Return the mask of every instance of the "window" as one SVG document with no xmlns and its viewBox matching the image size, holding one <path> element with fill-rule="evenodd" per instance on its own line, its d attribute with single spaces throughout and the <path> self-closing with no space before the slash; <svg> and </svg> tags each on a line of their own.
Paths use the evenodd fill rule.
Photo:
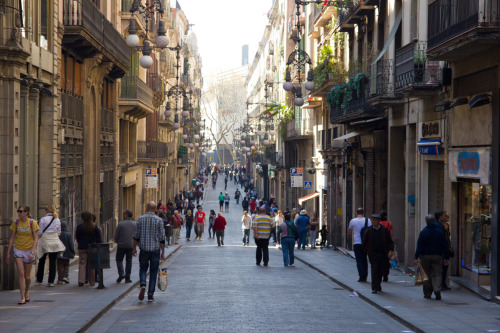
<svg viewBox="0 0 500 333">
<path fill-rule="evenodd" d="M 61 77 L 62 84 L 61 88 L 67 92 L 70 92 L 78 96 L 82 96 L 81 85 L 81 63 L 72 57 L 68 55 L 63 53 L 61 67 Z"/>
<path fill-rule="evenodd" d="M 49 31 L 48 24 L 48 13 L 50 12 L 48 7 L 49 5 L 47 0 L 40 0 L 40 47 L 46 49 L 47 51 L 48 47 Z"/>
</svg>

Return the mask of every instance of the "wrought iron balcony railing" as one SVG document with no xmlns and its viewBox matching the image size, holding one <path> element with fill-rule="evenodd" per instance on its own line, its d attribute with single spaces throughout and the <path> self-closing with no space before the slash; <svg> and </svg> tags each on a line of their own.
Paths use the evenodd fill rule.
<svg viewBox="0 0 500 333">
<path fill-rule="evenodd" d="M 500 2 L 491 0 L 487 1 L 483 0 L 437 0 L 428 5 L 428 48 L 431 49 L 468 31 L 479 27 L 500 28 Z"/>
<path fill-rule="evenodd" d="M 364 118 L 372 116 L 379 111 L 368 102 L 369 92 L 369 80 L 365 78 L 359 81 L 359 94 L 352 91 L 347 93 L 351 94 L 347 102 L 335 102 L 338 100 L 346 100 L 343 95 L 347 94 L 345 92 L 339 91 L 339 93 L 331 98 L 329 96 L 330 112 L 330 123 L 335 124 L 341 124 L 357 118 Z"/>
<path fill-rule="evenodd" d="M 137 158 L 140 160 L 162 160 L 168 158 L 168 151 L 167 144 L 163 142 L 151 141 L 137 141 Z"/>
</svg>

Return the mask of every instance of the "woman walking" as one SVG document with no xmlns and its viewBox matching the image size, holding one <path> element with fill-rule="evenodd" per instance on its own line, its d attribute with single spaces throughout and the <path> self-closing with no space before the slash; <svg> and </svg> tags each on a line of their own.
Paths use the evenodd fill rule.
<svg viewBox="0 0 500 333">
<path fill-rule="evenodd" d="M 319 223 L 317 213 L 315 210 L 313 213 L 313 215 L 310 221 L 309 238 L 309 240 L 311 248 L 316 248 L 317 228 L 319 227 Z"/>
<path fill-rule="evenodd" d="M 280 234 L 278 231 L 279 226 L 284 222 L 284 218 L 283 214 L 281 210 L 278 210 L 278 211 L 274 219 L 274 222 L 276 227 L 276 231 L 278 242 L 279 244 Z"/>
<path fill-rule="evenodd" d="M 299 234 L 297 229 L 289 213 L 284 214 L 284 222 L 282 222 L 278 228 L 278 231 L 280 235 L 280 241 L 282 248 L 284 264 L 285 267 L 289 266 L 294 264 L 294 246 Z"/>
<path fill-rule="evenodd" d="M 185 215 L 186 233 L 186 240 L 189 241 L 190 241 L 191 230 L 193 225 L 193 218 L 192 211 L 190 210 L 188 210 L 186 216 Z"/>
<path fill-rule="evenodd" d="M 216 214 L 214 210 L 210 210 L 209 221 L 209 226 L 208 230 L 209 234 L 209 238 L 215 238 L 215 230 L 213 230 L 213 227 L 216 216 Z M 212 231 L 213 233 L 213 237 L 212 236 Z"/>
<path fill-rule="evenodd" d="M 63 252 L 66 248 L 59 238 L 61 231 L 61 223 L 59 219 L 54 205 L 49 205 L 45 210 L 46 216 L 40 219 L 38 232 L 39 240 L 37 248 L 37 257 L 39 258 L 37 270 L 37 278 L 36 285 L 42 285 L 45 265 L 47 254 L 49 258 L 49 268 L 48 287 L 54 287 L 54 283 L 56 275 L 56 270 L 57 256 L 59 252 Z"/>
<path fill-rule="evenodd" d="M 13 255 L 18 272 L 19 288 L 20 289 L 21 299 L 17 304 L 22 305 L 30 301 L 29 293 L 29 289 L 31 281 L 31 271 L 35 258 L 35 251 L 37 247 L 38 239 L 38 233 L 39 227 L 36 221 L 31 219 L 29 214 L 30 208 L 29 206 L 20 206 L 17 211 L 19 218 L 11 224 L 10 228 L 12 232 L 9 242 L 7 253 L 6 262 L 8 265 L 10 262 L 11 251 L 13 247 Z"/>
<path fill-rule="evenodd" d="M 95 223 L 93 214 L 87 211 L 81 212 L 82 223 L 77 226 L 75 238 L 78 243 L 79 265 L 78 284 L 81 288 L 85 283 L 87 262 L 89 254 L 89 248 L 91 244 L 98 243 L 102 243 L 102 238 L 101 231 Z M 89 269 L 88 280 L 90 286 L 94 286 L 95 282 L 95 269 Z"/>
</svg>

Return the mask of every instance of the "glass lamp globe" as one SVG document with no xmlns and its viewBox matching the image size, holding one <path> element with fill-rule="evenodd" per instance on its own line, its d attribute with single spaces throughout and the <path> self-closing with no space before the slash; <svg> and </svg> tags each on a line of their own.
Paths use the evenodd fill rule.
<svg viewBox="0 0 500 333">
<path fill-rule="evenodd" d="M 243 145 L 245 145 L 245 140 L 240 140 L 240 144 Z"/>
<path fill-rule="evenodd" d="M 252 150 L 255 149 L 255 146 L 252 145 L 251 148 Z"/>
<path fill-rule="evenodd" d="M 197 134 L 195 134 L 194 137 L 195 139 L 199 139 L 201 137 Z"/>
<path fill-rule="evenodd" d="M 182 136 L 185 141 L 188 137 L 188 135 L 187 134 L 183 134 Z"/>
<path fill-rule="evenodd" d="M 172 111 L 168 109 L 164 111 L 164 114 L 165 118 L 170 118 L 172 114 Z"/>
<path fill-rule="evenodd" d="M 126 38 L 126 43 L 128 47 L 134 48 L 138 46 L 140 41 L 139 36 L 135 34 L 129 34 Z"/>
<path fill-rule="evenodd" d="M 241 136 L 242 140 L 243 139 L 246 137 L 246 133 L 242 133 Z"/>
<path fill-rule="evenodd" d="M 272 135 L 276 134 L 275 133 L 275 130 L 273 129 L 272 129 L 268 132 Z"/>
<path fill-rule="evenodd" d="M 267 146 L 268 144 L 269 146 L 269 140 L 268 139 L 264 139 L 263 142 L 263 144 Z"/>
<path fill-rule="evenodd" d="M 291 91 L 293 88 L 293 83 L 291 82 L 284 82 L 283 85 L 283 89 L 286 91 Z"/>
<path fill-rule="evenodd" d="M 314 81 L 307 81 L 305 84 L 305 88 L 310 91 L 314 90 L 315 86 Z"/>
<path fill-rule="evenodd" d="M 140 63 L 141 67 L 146 68 L 150 68 L 153 64 L 153 60 L 151 56 L 147 55 L 142 55 L 140 59 Z"/>
<path fill-rule="evenodd" d="M 261 136 L 263 132 L 261 131 L 263 130 L 258 129 L 260 130 L 256 130 L 258 131 L 256 132 L 258 136 Z"/>
<path fill-rule="evenodd" d="M 252 139 L 250 142 L 251 145 L 254 145 L 255 143 L 254 139 L 253 141 Z"/>
<path fill-rule="evenodd" d="M 294 100 L 294 104 L 297 106 L 301 106 L 304 105 L 304 99 L 301 97 L 296 97 Z"/>
<path fill-rule="evenodd" d="M 177 130 L 178 129 L 180 128 L 180 123 L 176 122 L 175 121 L 172 125 L 173 129 Z"/>
<path fill-rule="evenodd" d="M 185 118 L 189 117 L 189 113 L 190 114 L 188 110 L 183 110 L 181 113 L 182 117 Z"/>
<path fill-rule="evenodd" d="M 197 141 L 194 145 L 197 147 L 199 147 L 199 143 Z"/>
<path fill-rule="evenodd" d="M 169 38 L 165 35 L 157 35 L 156 37 L 156 41 L 155 41 L 157 46 L 161 48 L 163 48 L 167 47 L 169 42 Z"/>
</svg>

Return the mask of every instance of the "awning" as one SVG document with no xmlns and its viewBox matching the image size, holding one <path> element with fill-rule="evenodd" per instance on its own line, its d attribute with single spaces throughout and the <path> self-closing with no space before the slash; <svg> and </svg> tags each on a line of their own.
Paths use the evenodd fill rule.
<svg viewBox="0 0 500 333">
<path fill-rule="evenodd" d="M 365 133 L 364 131 L 355 131 L 351 132 L 342 136 L 333 139 L 332 146 L 334 148 L 339 148 L 339 149 L 344 147 L 344 142 L 347 140 L 355 137 Z"/>
<path fill-rule="evenodd" d="M 302 205 L 302 203 L 308 200 L 318 197 L 321 194 L 318 192 L 316 192 L 305 196 L 298 199 L 298 204 L 301 205 Z"/>
<path fill-rule="evenodd" d="M 421 140 L 417 142 L 418 149 L 420 154 L 427 155 L 437 155 L 442 154 L 443 150 L 441 146 L 442 143 L 440 139 L 435 139 L 431 140 Z"/>
</svg>

